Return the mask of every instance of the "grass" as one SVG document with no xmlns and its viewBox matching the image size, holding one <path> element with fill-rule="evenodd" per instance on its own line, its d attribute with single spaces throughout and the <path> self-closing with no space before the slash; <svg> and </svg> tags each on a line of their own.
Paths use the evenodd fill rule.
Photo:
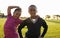
<svg viewBox="0 0 60 38">
<path fill-rule="evenodd" d="M 4 28 L 4 24 L 6 20 L 6 18 L 0 18 L 0 38 L 3 38 L 4 36 L 4 30 L 3 32 Z"/>
<path fill-rule="evenodd" d="M 51 21 L 52 20 L 48 21 L 47 20 L 48 27 L 48 31 L 45 37 L 46 38 L 60 38 L 60 23 L 56 23 L 59 22 L 57 20 L 53 22 L 53 20 Z"/>
<path fill-rule="evenodd" d="M 48 25 L 48 30 L 44 38 L 60 38 L 60 20 L 48 20 L 46 21 Z M 0 38 L 3 38 L 4 36 L 4 24 L 6 20 L 6 18 L 0 18 Z M 24 37 L 26 30 L 27 32 L 27 28 L 23 28 L 22 30 L 23 34 Z M 43 28 L 42 27 L 42 29 L 43 29 Z"/>
</svg>

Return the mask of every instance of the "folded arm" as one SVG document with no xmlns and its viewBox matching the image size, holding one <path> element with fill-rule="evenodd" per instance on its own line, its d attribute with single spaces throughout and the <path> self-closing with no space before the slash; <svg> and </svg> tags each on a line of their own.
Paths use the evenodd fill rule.
<svg viewBox="0 0 60 38">
<path fill-rule="evenodd" d="M 48 26 L 44 20 L 43 19 L 42 25 L 44 29 L 42 34 L 41 37 L 44 37 L 45 33 L 46 34 L 48 27 Z"/>
<path fill-rule="evenodd" d="M 16 8 L 20 8 L 17 6 L 8 6 L 7 12 L 9 16 L 10 13 L 11 15 L 11 9 Z"/>
</svg>

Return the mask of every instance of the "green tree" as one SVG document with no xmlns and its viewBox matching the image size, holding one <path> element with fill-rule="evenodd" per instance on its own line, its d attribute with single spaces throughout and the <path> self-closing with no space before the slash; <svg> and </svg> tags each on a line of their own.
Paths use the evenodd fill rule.
<svg viewBox="0 0 60 38">
<path fill-rule="evenodd" d="M 50 15 L 46 15 L 45 18 L 46 19 L 50 19 Z"/>
</svg>

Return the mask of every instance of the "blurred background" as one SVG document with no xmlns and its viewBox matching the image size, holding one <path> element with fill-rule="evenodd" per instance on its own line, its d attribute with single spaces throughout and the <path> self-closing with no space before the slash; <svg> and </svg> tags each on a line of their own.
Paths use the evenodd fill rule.
<svg viewBox="0 0 60 38">
<path fill-rule="evenodd" d="M 37 11 L 37 15 L 38 15 L 45 20 L 48 25 L 49 29 L 48 27 L 48 31 L 46 35 L 45 34 L 45 38 L 60 38 L 60 0 L 0 0 L 0 38 L 3 38 L 4 36 L 4 31 L 3 27 L 4 29 L 4 24 L 6 20 L 7 14 L 7 7 L 10 6 L 18 6 L 22 8 L 22 13 L 20 18 L 24 20 L 31 15 L 28 14 L 28 7 L 33 4 L 34 5 L 36 5 L 38 13 Z M 27 31 L 27 27 L 25 27 L 22 32 L 23 32 L 23 36 L 25 36 L 25 32 Z M 11 14 L 12 12 L 12 16 L 13 14 L 14 9 L 12 9 Z M 43 28 L 42 29 L 43 31 Z"/>
</svg>

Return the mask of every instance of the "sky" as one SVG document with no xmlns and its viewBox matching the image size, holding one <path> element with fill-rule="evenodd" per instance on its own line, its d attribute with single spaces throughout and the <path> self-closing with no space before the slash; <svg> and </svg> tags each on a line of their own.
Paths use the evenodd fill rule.
<svg viewBox="0 0 60 38">
<path fill-rule="evenodd" d="M 56 14 L 60 15 L 60 0 L 0 0 L 0 9 L 1 13 L 5 13 L 3 14 L 7 15 L 7 7 L 10 6 L 18 6 L 22 8 L 22 12 L 21 17 L 26 17 L 30 16 L 28 12 L 28 7 L 33 4 L 34 5 L 36 5 L 38 13 L 37 11 L 37 13 L 40 17 L 44 17 L 46 15 L 58 15 Z M 13 14 L 14 8 L 11 13 Z"/>
</svg>

